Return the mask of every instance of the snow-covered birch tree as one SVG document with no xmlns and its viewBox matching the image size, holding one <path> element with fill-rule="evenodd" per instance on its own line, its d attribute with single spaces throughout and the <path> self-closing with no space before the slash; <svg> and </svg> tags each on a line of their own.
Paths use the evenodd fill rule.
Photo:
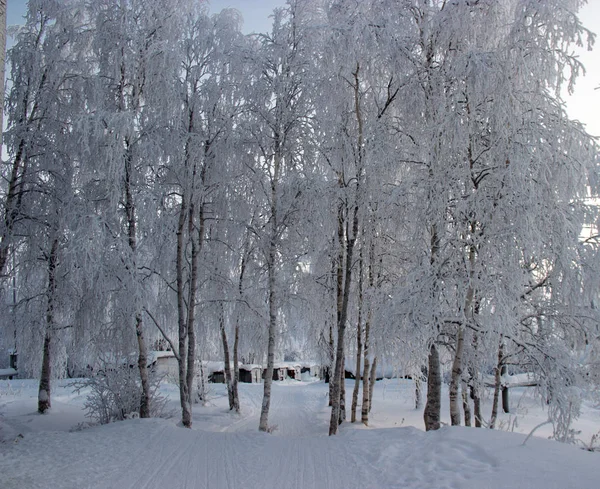
<svg viewBox="0 0 600 489">
<path fill-rule="evenodd" d="M 268 336 L 267 359 L 259 431 L 269 431 L 268 420 L 280 305 L 278 301 L 282 294 L 281 259 L 282 243 L 288 232 L 300 192 L 291 185 L 305 158 L 302 152 L 303 134 L 307 133 L 310 110 L 309 97 L 303 85 L 306 75 L 306 18 L 312 2 L 290 0 L 285 8 L 275 9 L 272 33 L 260 37 L 259 46 L 255 53 L 256 80 L 249 95 L 249 107 L 252 117 L 248 122 L 249 138 L 256 154 L 254 171 L 264 205 L 261 211 L 260 246 L 267 274 L 268 306 Z"/>
</svg>

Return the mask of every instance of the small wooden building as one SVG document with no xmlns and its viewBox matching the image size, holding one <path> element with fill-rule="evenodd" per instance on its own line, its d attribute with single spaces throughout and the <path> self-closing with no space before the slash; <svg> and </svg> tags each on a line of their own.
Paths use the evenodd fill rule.
<svg viewBox="0 0 600 489">
<path fill-rule="evenodd" d="M 282 367 L 278 364 L 276 364 L 273 369 L 273 371 L 272 380 L 277 381 L 281 381 L 285 379 L 287 371 L 285 367 Z M 265 368 L 264 367 L 262 374 L 262 377 L 264 380 L 267 373 L 267 369 Z"/>
<path fill-rule="evenodd" d="M 282 381 L 286 379 L 290 379 L 301 380 L 301 365 L 297 363 L 282 362 L 284 363 L 276 363 L 274 366 L 273 376 L 273 380 Z"/>
<path fill-rule="evenodd" d="M 218 371 L 213 371 L 208 374 L 208 379 L 210 383 L 224 383 L 226 382 L 225 378 L 225 374 L 224 370 L 216 370 Z"/>
<path fill-rule="evenodd" d="M 287 377 L 294 380 L 301 381 L 301 365 L 299 364 L 288 364 L 287 369 Z"/>
<path fill-rule="evenodd" d="M 321 378 L 321 366 L 316 363 L 307 362 L 302 364 L 301 365 L 301 373 L 304 377 L 307 375 L 312 378 Z"/>
<path fill-rule="evenodd" d="M 208 382 L 213 383 L 226 383 L 225 370 L 224 366 L 224 362 L 214 361 L 202 361 L 202 368 L 208 378 Z"/>
<path fill-rule="evenodd" d="M 262 376 L 263 374 L 262 370 L 262 366 L 254 364 L 241 364 L 239 370 L 239 381 L 245 383 L 261 383 Z"/>
<path fill-rule="evenodd" d="M 148 355 L 148 367 L 153 370 L 156 374 L 177 379 L 179 374 L 178 371 L 178 363 L 173 352 L 171 351 L 151 351 Z"/>
<path fill-rule="evenodd" d="M 211 361 L 207 362 L 206 361 L 201 363 L 210 383 L 226 383 L 225 365 L 224 362 Z M 239 381 L 243 383 L 260 383 L 263 375 L 263 370 L 260 365 L 252 364 L 239 364 Z M 231 372 L 234 373 L 234 366 L 231 362 Z"/>
</svg>

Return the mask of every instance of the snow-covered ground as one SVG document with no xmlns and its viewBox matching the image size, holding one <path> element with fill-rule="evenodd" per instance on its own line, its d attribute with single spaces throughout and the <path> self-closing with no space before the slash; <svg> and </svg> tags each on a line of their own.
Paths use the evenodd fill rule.
<svg viewBox="0 0 600 489">
<path fill-rule="evenodd" d="M 525 434 L 546 418 L 543 408 L 531 395 L 531 388 L 513 389 L 510 395 L 514 413 L 500 417 L 500 430 L 446 427 L 436 432 L 423 432 L 422 412 L 414 409 L 413 383 L 406 380 L 385 380 L 377 383 L 370 427 L 345 422 L 338 436 L 328 438 L 327 384 L 290 381 L 274 383 L 270 423 L 278 427 L 272 434 L 259 433 L 257 429 L 263 385 L 240 384 L 242 414 L 238 416 L 228 412 L 224 385 L 211 385 L 212 400 L 205 406 L 195 405 L 193 415 L 194 430 L 178 427 L 177 387 L 167 384 L 162 391 L 169 396 L 174 413 L 172 419 L 130 420 L 103 426 L 81 429 L 86 420 L 82 408 L 86 393 L 74 394 L 66 381 L 56 382 L 52 410 L 46 415 L 36 414 L 36 382 L 27 380 L 0 381 L 0 456 L 0 489 L 122 488 L 126 489 L 219 488 L 308 488 L 518 488 L 545 489 L 562 488 L 597 489 L 600 485 L 600 454 L 547 440 L 552 428 L 543 426 L 524 446 Z M 582 418 L 575 424 L 582 442 L 589 443 L 593 434 L 600 430 L 600 410 L 585 404 Z M 347 381 L 347 399 L 350 404 L 353 381 Z M 489 418 L 489 402 L 484 411 Z"/>
</svg>

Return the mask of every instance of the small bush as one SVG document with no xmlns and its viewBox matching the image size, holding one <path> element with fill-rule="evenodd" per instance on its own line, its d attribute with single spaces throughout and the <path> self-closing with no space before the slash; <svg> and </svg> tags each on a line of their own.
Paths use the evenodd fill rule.
<svg viewBox="0 0 600 489">
<path fill-rule="evenodd" d="M 90 390 L 85 402 L 84 407 L 87 416 L 99 424 L 105 424 L 121 420 L 138 417 L 141 397 L 141 384 L 138 370 L 127 365 L 111 365 L 102 369 L 91 377 L 78 380 L 72 384 L 75 392 L 80 393 L 84 390 Z M 149 371 L 150 383 L 150 413 L 152 417 L 160 417 L 164 415 L 167 399 L 159 394 L 159 388 L 162 378 Z"/>
</svg>

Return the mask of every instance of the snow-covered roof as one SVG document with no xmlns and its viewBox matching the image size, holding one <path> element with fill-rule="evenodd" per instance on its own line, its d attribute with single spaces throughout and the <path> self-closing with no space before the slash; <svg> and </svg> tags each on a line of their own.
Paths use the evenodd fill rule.
<svg viewBox="0 0 600 489">
<path fill-rule="evenodd" d="M 301 364 L 297 362 L 278 362 L 274 363 L 274 369 L 291 368 L 300 368 Z"/>
<path fill-rule="evenodd" d="M 159 358 L 174 358 L 175 356 L 174 352 L 172 351 L 150 351 L 148 354 L 147 359 L 148 357 L 148 363 L 151 363 L 155 361 Z"/>
<path fill-rule="evenodd" d="M 405 372 L 398 367 L 391 364 L 382 364 L 379 361 L 376 367 L 376 374 L 377 378 L 393 378 L 400 377 L 407 374 L 410 374 L 410 372 Z M 356 370 L 356 359 L 354 358 L 352 359 L 346 358 L 345 365 L 345 370 L 356 376 L 355 368 Z M 361 369 L 365 368 L 364 367 L 364 363 L 361 363 Z"/>
<path fill-rule="evenodd" d="M 205 370 L 209 373 L 211 373 L 219 371 L 223 371 L 225 365 L 223 361 L 202 361 L 202 365 Z M 239 364 L 239 367 L 245 369 L 249 370 L 256 369 L 262 369 L 263 367 L 258 364 Z M 233 362 L 230 362 L 231 369 L 233 370 L 234 366 Z"/>
<path fill-rule="evenodd" d="M 3 369 L 0 369 L 0 377 L 8 376 L 12 376 L 17 375 L 18 371 L 13 368 L 7 368 Z"/>
<path fill-rule="evenodd" d="M 242 368 L 246 370 L 261 369 L 262 371 L 263 367 L 263 366 L 258 364 L 240 364 L 240 368 Z"/>
</svg>

